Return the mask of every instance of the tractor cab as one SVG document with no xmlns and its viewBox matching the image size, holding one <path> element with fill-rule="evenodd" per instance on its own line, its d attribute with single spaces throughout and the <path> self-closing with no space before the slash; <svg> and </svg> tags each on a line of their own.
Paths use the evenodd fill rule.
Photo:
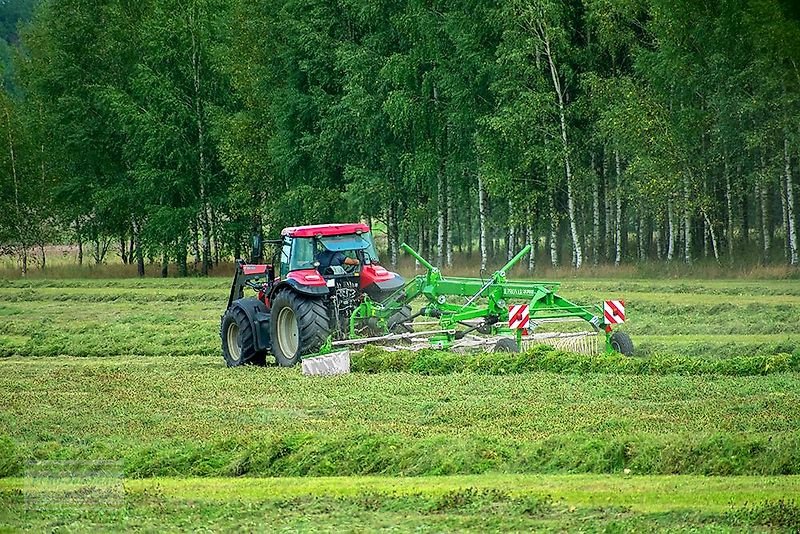
<svg viewBox="0 0 800 534">
<path fill-rule="evenodd" d="M 317 225 L 285 228 L 281 233 L 280 262 L 280 277 L 299 289 L 298 284 L 315 292 L 313 288 L 322 287 L 332 290 L 341 282 L 349 281 L 356 289 L 367 294 L 374 300 L 381 300 L 404 285 L 404 278 L 381 267 L 372 234 L 368 226 L 362 223 Z"/>
<path fill-rule="evenodd" d="M 282 238 L 280 257 L 280 268 L 281 276 L 288 276 L 290 272 L 297 271 L 315 270 L 324 277 L 358 276 L 363 267 L 377 264 L 379 260 L 371 233 L 365 225 L 351 225 L 365 228 L 356 228 L 355 232 L 346 234 L 332 234 L 320 231 L 311 236 L 305 235 L 309 232 L 286 229 Z"/>
</svg>

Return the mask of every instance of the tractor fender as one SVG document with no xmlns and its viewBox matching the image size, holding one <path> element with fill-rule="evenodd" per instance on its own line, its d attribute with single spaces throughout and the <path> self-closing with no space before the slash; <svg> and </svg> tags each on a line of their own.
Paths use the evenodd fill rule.
<svg viewBox="0 0 800 534">
<path fill-rule="evenodd" d="M 285 288 L 289 288 L 294 291 L 301 294 L 313 297 L 321 297 L 329 295 L 329 288 L 325 285 L 309 285 L 303 284 L 297 280 L 290 278 L 279 281 L 281 282 L 275 284 L 270 294 L 270 300 L 272 300 L 277 293 Z"/>
<path fill-rule="evenodd" d="M 232 303 L 231 307 L 237 306 L 242 309 L 253 327 L 256 339 L 254 344 L 257 351 L 265 350 L 271 348 L 270 333 L 270 314 L 265 304 L 257 298 L 250 297 L 236 300 Z"/>
</svg>

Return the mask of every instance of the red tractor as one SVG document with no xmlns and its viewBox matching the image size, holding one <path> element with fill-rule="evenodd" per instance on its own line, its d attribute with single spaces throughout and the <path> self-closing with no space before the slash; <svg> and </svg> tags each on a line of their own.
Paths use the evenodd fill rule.
<svg viewBox="0 0 800 534">
<path fill-rule="evenodd" d="M 279 366 L 293 366 L 305 355 L 317 352 L 329 339 L 344 339 L 350 331 L 352 313 L 366 297 L 379 302 L 397 292 L 406 284 L 402 277 L 381 267 L 369 227 L 362 223 L 301 226 L 282 229 L 280 240 L 267 242 L 276 246 L 272 264 L 247 264 L 238 260 L 226 311 L 222 317 L 220 334 L 224 359 L 229 367 L 247 364 L 264 365 L 270 351 Z M 398 313 L 387 321 L 387 326 L 391 329 L 401 326 L 410 315 L 410 308 L 402 307 Z M 250 287 L 258 293 L 256 297 L 244 298 L 244 287 Z M 366 332 L 370 325 L 365 323 L 360 325 Z"/>
</svg>

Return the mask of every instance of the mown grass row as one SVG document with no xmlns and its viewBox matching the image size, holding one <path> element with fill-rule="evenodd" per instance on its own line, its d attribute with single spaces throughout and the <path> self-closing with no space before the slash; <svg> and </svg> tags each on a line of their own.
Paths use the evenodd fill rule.
<svg viewBox="0 0 800 534">
<path fill-rule="evenodd" d="M 4 435 L 2 475 L 19 474 L 38 462 L 69 461 L 117 462 L 127 476 L 188 476 L 397 474 L 408 475 L 500 472 L 544 473 L 583 472 L 607 473 L 630 469 L 635 473 L 762 474 L 800 473 L 800 386 L 798 373 L 777 373 L 766 376 L 581 374 L 528 372 L 505 376 L 472 372 L 428 375 L 405 372 L 357 373 L 333 378 L 304 377 L 297 369 L 259 368 L 228 369 L 206 358 L 144 359 L 140 358 L 30 359 L 0 360 L 0 435 Z"/>
<path fill-rule="evenodd" d="M 259 480 L 239 479 L 234 486 L 216 479 L 217 484 L 227 486 L 228 493 L 221 499 L 185 490 L 198 485 L 190 481 L 160 480 L 139 484 L 129 481 L 87 480 L 68 483 L 43 483 L 33 480 L 0 488 L 0 517 L 8 527 L 20 530 L 45 530 L 57 524 L 71 531 L 100 528 L 158 530 L 195 528 L 200 525 L 213 530 L 321 530 L 352 531 L 356 528 L 371 531 L 383 528 L 408 531 L 449 531 L 469 529 L 496 531 L 596 531 L 685 530 L 692 531 L 765 528 L 793 530 L 800 528 L 800 507 L 793 498 L 769 492 L 752 502 L 743 501 L 739 493 L 722 491 L 714 497 L 729 499 L 725 509 L 709 508 L 695 501 L 690 507 L 663 506 L 663 494 L 654 499 L 651 492 L 633 493 L 642 484 L 632 484 L 614 497 L 623 502 L 636 502 L 632 506 L 613 502 L 576 503 L 566 488 L 556 487 L 555 496 L 542 490 L 509 492 L 491 483 L 473 487 L 456 479 L 448 479 L 444 491 L 431 491 L 429 480 L 417 480 L 418 491 L 401 493 L 387 489 L 350 491 L 361 478 L 341 478 L 340 483 L 346 490 L 326 493 L 312 491 L 295 495 L 263 496 L 254 500 L 239 497 L 261 485 Z M 702 480 L 688 479 L 684 484 L 703 492 Z M 654 500 L 662 501 L 660 509 L 651 509 Z M 647 477 L 646 482 L 660 482 Z"/>
<path fill-rule="evenodd" d="M 352 369 L 357 372 L 373 373 L 394 372 L 407 372 L 428 375 L 440 375 L 463 372 L 493 375 L 506 375 L 541 371 L 574 374 L 599 373 L 641 375 L 715 375 L 738 376 L 764 375 L 773 373 L 800 372 L 800 349 L 796 349 L 793 354 L 786 353 L 752 356 L 737 356 L 721 359 L 704 359 L 687 356 L 653 356 L 645 358 L 627 357 L 616 353 L 591 356 L 566 352 L 544 345 L 539 345 L 521 353 L 490 353 L 482 352 L 465 354 L 429 349 L 418 351 L 387 351 L 374 345 L 351 354 Z"/>
<path fill-rule="evenodd" d="M 626 438 L 601 437 L 583 434 L 563 434 L 536 441 L 510 439 L 443 436 L 416 438 L 387 434 L 331 434 L 295 433 L 269 439 L 209 441 L 157 441 L 135 444 L 118 457 L 73 449 L 49 458 L 34 458 L 26 447 L 6 438 L 0 440 L 0 477 L 23 476 L 38 469 L 35 462 L 48 462 L 57 468 L 64 461 L 64 476 L 78 463 L 104 462 L 117 465 L 120 475 L 133 478 L 164 477 L 224 477 L 349 476 L 364 475 L 429 476 L 499 473 L 539 474 L 566 473 L 627 473 L 653 475 L 679 474 L 724 476 L 739 475 L 800 475 L 800 437 L 788 434 L 773 436 L 724 434 L 704 435 L 633 435 Z"/>
</svg>

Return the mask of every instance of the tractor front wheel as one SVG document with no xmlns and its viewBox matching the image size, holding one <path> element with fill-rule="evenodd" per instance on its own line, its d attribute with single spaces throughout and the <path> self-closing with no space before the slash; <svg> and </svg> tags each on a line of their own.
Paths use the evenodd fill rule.
<svg viewBox="0 0 800 534">
<path fill-rule="evenodd" d="M 634 350 L 634 346 L 630 337 L 627 333 L 620 331 L 615 331 L 611 334 L 610 341 L 611 347 L 617 352 L 626 356 L 633 356 Z"/>
<path fill-rule="evenodd" d="M 305 297 L 291 290 L 286 290 L 279 293 L 272 301 L 270 327 L 271 331 L 272 351 L 278 365 L 287 367 L 295 365 L 304 355 L 316 352 L 326 341 L 330 333 L 329 321 L 326 307 L 321 299 Z"/>
<path fill-rule="evenodd" d="M 255 334 L 253 327 L 244 308 L 246 306 L 252 306 L 258 311 L 266 311 L 266 307 L 255 299 L 243 299 L 234 303 L 223 315 L 221 322 L 220 334 L 224 359 L 228 367 L 234 367 L 247 364 L 265 366 L 266 351 L 256 349 Z"/>
</svg>

